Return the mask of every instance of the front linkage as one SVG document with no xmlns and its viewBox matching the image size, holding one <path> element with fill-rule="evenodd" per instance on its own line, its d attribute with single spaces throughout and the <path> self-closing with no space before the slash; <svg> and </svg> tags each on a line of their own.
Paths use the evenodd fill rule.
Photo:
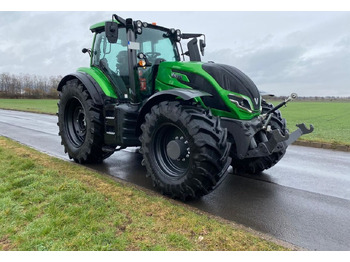
<svg viewBox="0 0 350 262">
<path fill-rule="evenodd" d="M 271 122 L 276 113 L 279 115 L 278 109 L 285 105 L 296 98 L 298 96 L 294 93 L 275 107 L 271 107 L 267 112 L 263 113 L 257 118 L 247 121 L 224 118 L 222 119 L 223 126 L 228 129 L 229 133 L 234 139 L 236 145 L 234 154 L 236 159 L 244 159 L 266 157 L 278 152 L 284 151 L 288 146 L 294 142 L 301 136 L 313 132 L 314 128 L 311 124 L 309 130 L 304 123 L 295 125 L 299 128 L 289 135 L 288 130 L 284 130 L 279 126 L 275 126 Z M 284 119 L 282 119 L 284 127 L 286 125 Z"/>
</svg>

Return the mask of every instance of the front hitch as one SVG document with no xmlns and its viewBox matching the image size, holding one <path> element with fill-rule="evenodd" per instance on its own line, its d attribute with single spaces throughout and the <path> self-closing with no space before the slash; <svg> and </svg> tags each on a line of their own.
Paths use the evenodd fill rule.
<svg viewBox="0 0 350 262">
<path fill-rule="evenodd" d="M 289 134 L 288 132 L 283 136 L 278 129 L 268 131 L 271 135 L 268 141 L 259 143 L 258 147 L 247 151 L 245 158 L 260 157 L 270 155 L 275 152 L 281 151 L 297 140 L 300 136 L 311 133 L 314 129 L 313 125 L 310 125 L 310 129 L 307 129 L 304 123 L 300 124 L 297 124 L 298 129 L 293 132 L 294 133 Z"/>
<path fill-rule="evenodd" d="M 296 93 L 292 93 L 289 97 L 279 104 L 271 109 L 267 112 L 259 117 L 263 120 L 267 119 L 266 120 L 262 128 L 262 129 L 266 130 L 269 123 L 272 117 L 272 113 L 273 113 L 277 110 L 283 106 L 284 106 L 289 102 L 297 98 L 297 94 Z"/>
<path fill-rule="evenodd" d="M 307 134 L 312 133 L 314 129 L 313 125 L 310 125 L 310 129 L 307 129 L 307 128 L 304 123 L 300 124 L 297 124 L 298 129 L 291 134 L 286 133 L 286 135 L 282 136 L 278 130 L 273 130 L 271 131 L 273 139 L 272 139 L 276 144 L 283 141 L 283 145 L 286 147 L 293 143 L 294 142 L 301 136 Z M 275 107 L 271 109 L 263 115 L 262 116 L 262 120 L 266 119 L 266 120 L 263 125 L 262 129 L 267 130 L 268 125 L 271 119 L 273 113 L 280 108 L 285 105 L 289 102 L 292 101 L 297 98 L 297 94 L 296 93 L 292 93 L 289 97 Z"/>
<path fill-rule="evenodd" d="M 310 125 L 310 129 L 307 128 L 304 123 L 300 124 L 297 124 L 298 129 L 293 132 L 293 133 L 289 135 L 289 138 L 285 141 L 283 143 L 286 148 L 288 146 L 297 140 L 300 136 L 307 134 L 312 133 L 314 129 L 313 125 Z"/>
<path fill-rule="evenodd" d="M 222 126 L 227 129 L 230 137 L 231 137 L 234 144 L 234 151 L 232 154 L 238 159 L 255 158 L 268 156 L 274 153 L 279 152 L 285 149 L 294 142 L 301 136 L 313 132 L 314 128 L 311 124 L 309 130 L 304 123 L 297 125 L 298 129 L 291 134 L 286 131 L 282 133 L 280 129 L 273 129 L 269 124 L 274 112 L 297 97 L 296 93 L 292 95 L 275 107 L 267 111 L 267 113 L 263 114 L 256 118 L 249 120 L 239 120 L 222 117 L 221 120 Z"/>
<path fill-rule="evenodd" d="M 285 135 L 282 135 L 279 129 L 271 130 L 269 124 L 274 112 L 291 101 L 297 98 L 297 93 L 292 93 L 289 97 L 282 102 L 276 106 L 272 108 L 264 114 L 260 116 L 260 120 L 263 122 L 261 129 L 270 134 L 268 141 L 263 142 L 259 143 L 258 147 L 250 150 L 249 149 L 246 155 L 247 158 L 255 157 L 259 157 L 272 154 L 272 153 L 280 151 L 284 148 L 286 148 L 291 144 L 297 140 L 301 136 L 307 134 L 312 133 L 314 129 L 313 125 L 310 125 L 310 129 L 307 128 L 304 123 L 295 125 L 299 128 L 290 134 L 287 131 Z"/>
</svg>

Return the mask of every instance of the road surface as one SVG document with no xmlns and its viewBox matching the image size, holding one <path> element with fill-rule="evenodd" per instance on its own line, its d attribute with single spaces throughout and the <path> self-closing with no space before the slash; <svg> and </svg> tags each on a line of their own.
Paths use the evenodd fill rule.
<svg viewBox="0 0 350 262">
<path fill-rule="evenodd" d="M 258 177 L 246 175 L 240 176 L 229 174 L 226 179 L 215 191 L 199 200 L 192 201 L 187 204 L 212 214 L 235 222 L 308 250 L 350 250 L 350 153 L 296 146 L 290 146 L 284 158 L 274 167 L 268 170 Z M 63 151 L 58 134 L 57 117 L 48 115 L 12 111 L 0 110 L 0 135 L 5 136 L 53 156 L 67 160 L 68 158 Z M 149 189 L 153 189 L 151 179 L 145 177 L 146 171 L 141 165 L 142 157 L 131 148 L 116 153 L 102 164 L 91 166 L 92 168 Z"/>
</svg>

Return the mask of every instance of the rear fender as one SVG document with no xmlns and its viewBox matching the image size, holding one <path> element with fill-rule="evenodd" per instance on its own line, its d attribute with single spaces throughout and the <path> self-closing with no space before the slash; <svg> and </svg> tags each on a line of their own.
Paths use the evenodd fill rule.
<svg viewBox="0 0 350 262">
<path fill-rule="evenodd" d="M 69 81 L 74 79 L 78 79 L 85 87 L 88 91 L 95 104 L 102 105 L 103 105 L 104 97 L 105 96 L 102 90 L 94 78 L 92 78 L 89 74 L 82 72 L 75 72 L 64 77 L 60 82 L 57 89 L 59 91 L 61 91 L 63 86 Z"/>
</svg>

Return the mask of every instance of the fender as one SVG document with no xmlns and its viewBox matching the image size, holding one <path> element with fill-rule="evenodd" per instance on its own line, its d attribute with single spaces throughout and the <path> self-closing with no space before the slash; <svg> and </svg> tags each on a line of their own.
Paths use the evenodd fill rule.
<svg viewBox="0 0 350 262">
<path fill-rule="evenodd" d="M 206 92 L 198 90 L 191 89 L 177 88 L 173 88 L 173 89 L 161 91 L 156 93 L 150 97 L 147 101 L 142 107 L 138 116 L 136 128 L 136 135 L 140 135 L 141 133 L 141 126 L 144 121 L 145 116 L 151 109 L 154 105 L 158 104 L 163 101 L 172 101 L 176 99 L 176 98 L 180 98 L 186 101 L 189 100 L 193 99 L 197 97 L 209 96 L 213 96 L 212 95 Z"/>
<path fill-rule="evenodd" d="M 57 89 L 59 91 L 61 91 L 63 86 L 65 85 L 67 81 L 74 79 L 78 79 L 86 88 L 90 94 L 95 104 L 102 105 L 103 105 L 104 97 L 102 90 L 96 81 L 89 74 L 82 72 L 75 72 L 64 77 L 60 82 Z"/>
</svg>

